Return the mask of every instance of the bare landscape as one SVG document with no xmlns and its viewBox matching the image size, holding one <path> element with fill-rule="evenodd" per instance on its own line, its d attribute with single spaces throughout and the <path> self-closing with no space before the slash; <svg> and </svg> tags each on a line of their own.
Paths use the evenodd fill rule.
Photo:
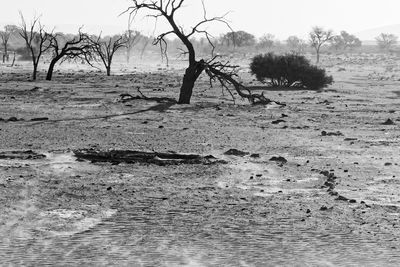
<svg viewBox="0 0 400 267">
<path fill-rule="evenodd" d="M 218 88 L 210 88 L 205 76 L 197 83 L 191 104 L 180 105 L 156 98 L 177 98 L 183 66 L 178 60 L 169 66 L 143 63 L 139 68 L 128 70 L 121 63 L 114 68 L 118 74 L 109 77 L 80 65 L 65 65 L 52 81 L 31 81 L 28 65 L 20 64 L 13 68 L 2 67 L 0 94 L 2 119 L 0 128 L 1 208 L 0 226 L 1 236 L 0 257 L 5 265 L 37 265 L 196 266 L 398 266 L 400 262 L 399 195 L 399 83 L 398 70 L 387 71 L 387 66 L 398 65 L 399 57 L 384 55 L 325 56 L 323 63 L 336 82 L 324 91 L 267 91 L 267 96 L 286 105 L 252 105 L 238 98 L 235 103 Z M 90 160 L 77 157 L 82 150 L 93 151 L 127 150 L 203 156 L 206 160 L 197 162 L 170 161 L 156 156 L 157 161 L 137 163 L 121 161 L 117 158 Z M 248 62 L 243 62 L 240 73 L 244 84 L 254 82 L 248 71 Z M 138 90 L 151 99 L 123 98 L 125 94 L 139 95 Z"/>
<path fill-rule="evenodd" d="M 292 1 L 287 15 L 303 10 L 302 21 L 287 19 L 294 26 L 288 30 L 286 22 L 275 22 L 267 28 L 288 36 L 284 41 L 267 32 L 258 10 L 251 9 L 234 0 L 229 0 L 229 6 L 244 14 L 238 21 L 257 31 L 257 35 L 233 27 L 228 13 L 211 17 L 216 10 L 228 7 L 224 2 L 172 0 L 165 1 L 129 0 L 117 17 L 125 16 L 124 31 L 110 34 L 88 32 L 82 25 L 75 33 L 62 32 L 43 23 L 81 23 L 80 13 L 88 2 L 78 10 L 71 1 L 60 14 L 51 0 L 46 6 L 48 20 L 38 14 L 29 17 L 19 10 L 19 24 L 4 24 L 0 36 L 0 266 L 317 266 L 400 266 L 400 54 L 398 36 L 383 29 L 398 30 L 398 24 L 361 31 L 361 35 L 374 34 L 374 40 L 363 40 L 345 29 L 338 32 L 322 26 L 310 25 L 307 37 L 290 34 L 315 20 L 323 25 L 330 21 L 338 30 L 342 21 L 369 24 L 370 19 L 380 23 L 381 18 L 365 15 L 388 7 L 374 3 L 365 3 L 362 8 L 352 3 L 329 2 L 328 14 L 317 18 L 321 8 Z M 111 6 L 103 0 L 82 14 L 90 22 L 113 21 L 108 17 L 121 3 Z M 268 10 L 287 8 L 284 1 L 268 4 Z M 222 25 L 226 30 L 218 32 L 214 25 Z M 152 33 L 145 33 L 152 24 Z M 20 3 L 8 3 L 15 8 Z"/>
</svg>

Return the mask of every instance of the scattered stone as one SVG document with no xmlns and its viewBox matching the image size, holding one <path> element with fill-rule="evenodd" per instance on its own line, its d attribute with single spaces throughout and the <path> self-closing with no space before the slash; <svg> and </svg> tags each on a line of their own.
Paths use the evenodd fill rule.
<svg viewBox="0 0 400 267">
<path fill-rule="evenodd" d="M 283 118 L 287 117 L 289 116 L 285 114 L 281 114 L 282 119 Z"/>
<path fill-rule="evenodd" d="M 283 164 L 288 162 L 287 161 L 284 157 L 280 156 L 275 156 L 271 158 L 270 157 L 270 161 L 273 161 L 278 162 Z"/>
<path fill-rule="evenodd" d="M 39 117 L 37 118 L 32 118 L 31 121 L 46 121 L 50 119 L 46 117 Z"/>
<path fill-rule="evenodd" d="M 35 152 L 31 150 L 26 150 L 28 151 L 6 151 L 0 152 L 0 159 L 10 159 L 29 160 L 33 160 L 46 158 L 46 156 L 42 154 L 38 153 Z"/>
<path fill-rule="evenodd" d="M 335 200 L 341 201 L 345 201 L 348 202 L 349 200 L 349 199 L 343 196 L 339 195 Z"/>
<path fill-rule="evenodd" d="M 384 123 L 381 124 L 383 125 L 395 125 L 395 124 L 391 119 L 387 119 Z"/>
<path fill-rule="evenodd" d="M 350 202 L 348 203 L 356 203 L 358 202 L 354 199 L 352 199 L 348 201 Z"/>
<path fill-rule="evenodd" d="M 323 136 L 343 136 L 343 133 L 339 132 L 341 131 L 334 132 L 330 132 L 322 131 L 321 134 Z"/>
<path fill-rule="evenodd" d="M 279 119 L 274 121 L 270 122 L 273 124 L 278 124 L 286 122 L 285 120 Z"/>
<path fill-rule="evenodd" d="M 323 206 L 319 209 L 322 211 L 326 211 L 329 209 L 325 206 Z"/>
<path fill-rule="evenodd" d="M 311 210 L 309 209 L 308 208 L 306 212 L 307 214 L 311 213 Z"/>
<path fill-rule="evenodd" d="M 252 158 L 260 158 L 260 154 L 256 153 L 252 154 L 249 156 Z"/>
<path fill-rule="evenodd" d="M 238 156 L 242 157 L 250 154 L 250 153 L 242 151 L 235 149 L 230 149 L 223 154 L 228 155 Z"/>
<path fill-rule="evenodd" d="M 355 138 L 345 138 L 344 141 L 356 141 L 359 139 Z"/>
<path fill-rule="evenodd" d="M 383 165 L 385 166 L 392 166 L 393 164 L 388 162 Z"/>
</svg>

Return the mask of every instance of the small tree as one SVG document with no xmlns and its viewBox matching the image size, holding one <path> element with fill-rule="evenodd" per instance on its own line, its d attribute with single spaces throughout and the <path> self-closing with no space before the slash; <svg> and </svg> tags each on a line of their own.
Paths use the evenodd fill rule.
<svg viewBox="0 0 400 267">
<path fill-rule="evenodd" d="M 128 24 L 128 28 L 126 32 L 124 33 L 124 37 L 126 41 L 126 46 L 125 44 L 127 55 L 126 53 L 126 57 L 127 63 L 130 63 L 130 57 L 133 49 L 140 41 L 142 36 L 140 32 L 131 29 L 132 21 L 133 20 L 129 19 Z"/>
<path fill-rule="evenodd" d="M 355 35 L 352 35 L 346 32 L 347 31 L 342 31 L 340 35 L 338 35 L 334 36 L 330 42 L 331 43 L 331 47 L 338 51 L 341 50 L 348 50 L 346 49 L 352 50 L 356 48 L 361 47 L 362 43 Z"/>
<path fill-rule="evenodd" d="M 317 57 L 316 62 L 318 65 L 320 58 L 320 51 L 322 46 L 334 38 L 333 33 L 331 30 L 324 31 L 323 28 L 317 26 L 312 29 L 312 30 L 309 35 L 310 37 L 310 45 L 315 49 Z"/>
<path fill-rule="evenodd" d="M 67 60 L 74 60 L 78 59 L 86 61 L 90 64 L 92 57 L 93 47 L 89 37 L 87 34 L 83 33 L 79 30 L 78 35 L 70 38 L 61 33 L 51 34 L 50 37 L 50 49 L 52 56 L 46 77 L 46 80 L 51 80 L 55 65 L 61 60 L 61 63 Z"/>
<path fill-rule="evenodd" d="M 50 48 L 50 34 L 44 31 L 44 26 L 41 25 L 39 16 L 34 18 L 29 27 L 28 27 L 21 12 L 20 14 L 21 18 L 20 35 L 24 40 L 26 45 L 26 50 L 27 48 L 29 52 L 32 60 L 33 65 L 33 69 L 32 80 L 36 80 L 37 76 L 37 71 L 41 56 Z"/>
<path fill-rule="evenodd" d="M 7 25 L 4 27 L 4 31 L 0 31 L 0 35 L 1 43 L 4 49 L 3 58 L 2 56 L 3 64 L 6 60 L 8 63 L 9 57 L 9 52 L 8 54 L 9 46 L 9 42 L 12 35 L 18 31 L 18 27 L 14 25 Z"/>
<path fill-rule="evenodd" d="M 384 51 L 389 51 L 393 46 L 397 44 L 398 38 L 396 35 L 392 34 L 385 33 L 381 33 L 378 37 L 375 38 L 377 42 L 379 48 Z"/>
<path fill-rule="evenodd" d="M 255 36 L 247 32 L 243 31 L 233 31 L 227 33 L 222 37 L 223 43 L 224 43 L 228 46 L 240 47 L 247 46 L 251 46 L 255 44 L 256 42 Z"/>
<path fill-rule="evenodd" d="M 286 44 L 289 51 L 294 54 L 303 54 L 305 51 L 306 46 L 306 42 L 298 37 L 296 36 L 291 36 L 286 40 Z"/>
<path fill-rule="evenodd" d="M 120 49 L 126 46 L 127 41 L 124 37 L 123 35 L 114 35 L 116 36 L 111 36 L 103 38 L 100 37 L 102 36 L 95 37 L 91 37 L 90 40 L 91 43 L 95 52 L 105 67 L 107 76 L 111 76 L 111 67 L 113 58 L 116 52 Z"/>
<path fill-rule="evenodd" d="M 313 90 L 319 90 L 333 82 L 332 77 L 325 74 L 325 70 L 312 65 L 310 63 L 304 56 L 292 54 L 282 55 L 276 55 L 272 53 L 262 55 L 258 55 L 253 58 L 250 65 L 251 73 L 256 76 L 257 80 L 267 84 L 272 87 L 295 88 Z"/>
<path fill-rule="evenodd" d="M 274 47 L 276 41 L 275 40 L 275 36 L 273 34 L 267 33 L 269 34 L 264 34 L 263 36 L 259 38 L 258 45 L 256 45 L 260 48 L 264 49 L 268 49 L 268 50 Z"/>
</svg>

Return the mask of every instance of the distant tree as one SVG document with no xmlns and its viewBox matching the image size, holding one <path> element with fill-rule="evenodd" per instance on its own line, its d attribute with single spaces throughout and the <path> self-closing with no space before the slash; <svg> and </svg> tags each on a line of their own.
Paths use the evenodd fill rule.
<svg viewBox="0 0 400 267">
<path fill-rule="evenodd" d="M 291 53 L 296 54 L 303 54 L 305 51 L 306 46 L 306 42 L 298 37 L 296 36 L 289 36 L 286 42 L 287 47 Z"/>
<path fill-rule="evenodd" d="M 231 31 L 233 32 L 229 32 L 222 36 L 222 41 L 225 45 L 229 46 L 240 47 L 247 46 L 251 46 L 255 44 L 256 42 L 255 36 L 247 32 L 243 31 Z"/>
<path fill-rule="evenodd" d="M 88 35 L 83 33 L 79 30 L 78 36 L 67 36 L 61 33 L 51 34 L 50 37 L 50 47 L 49 49 L 52 54 L 52 58 L 51 59 L 46 77 L 46 80 L 51 80 L 55 65 L 61 60 L 61 63 L 67 60 L 74 60 L 78 59 L 83 60 L 89 63 L 89 65 L 93 57 L 93 46 Z"/>
<path fill-rule="evenodd" d="M 2 60 L 4 64 L 6 60 L 8 63 L 9 57 L 9 52 L 8 54 L 9 48 L 9 43 L 11 36 L 17 32 L 18 32 L 18 27 L 14 25 L 8 25 L 4 26 L 4 31 L 0 31 L 0 35 L 1 43 L 4 49 Z"/>
<path fill-rule="evenodd" d="M 330 30 L 325 31 L 323 28 L 317 26 L 312 29 L 312 30 L 309 35 L 310 37 L 310 45 L 315 49 L 317 57 L 316 62 L 317 63 L 319 63 L 320 57 L 320 51 L 322 46 L 333 39 L 334 36 L 332 31 Z"/>
<path fill-rule="evenodd" d="M 385 33 L 381 33 L 378 37 L 375 38 L 377 42 L 379 48 L 384 51 L 389 51 L 393 46 L 397 44 L 398 38 L 396 35 L 392 34 Z"/>
<path fill-rule="evenodd" d="M 336 50 L 348 50 L 346 49 L 352 50 L 356 48 L 361 47 L 362 43 L 355 35 L 350 34 L 345 31 L 341 31 L 340 35 L 338 35 L 334 36 L 330 42 L 331 43 L 331 47 L 335 49 Z"/>
<path fill-rule="evenodd" d="M 107 76 L 111 76 L 111 67 L 113 58 L 116 52 L 120 49 L 126 46 L 127 41 L 123 35 L 116 35 L 103 38 L 101 36 L 95 37 L 90 37 L 90 41 L 97 56 L 98 56 L 105 67 Z"/>
<path fill-rule="evenodd" d="M 126 32 L 124 33 L 124 37 L 126 41 L 126 46 L 125 44 L 127 55 L 126 53 L 126 57 L 127 63 L 130 63 L 130 57 L 132 53 L 133 48 L 140 42 L 142 36 L 140 32 L 131 29 L 133 20 L 129 19 L 128 24 L 128 28 Z"/>
<path fill-rule="evenodd" d="M 26 22 L 21 12 L 20 14 L 21 18 L 21 25 L 19 31 L 20 36 L 24 39 L 26 46 L 31 56 L 32 61 L 33 65 L 33 69 L 32 80 L 36 80 L 38 67 L 40 60 L 41 56 L 50 48 L 50 39 L 51 35 L 44 30 L 44 26 L 40 22 L 40 17 L 35 16 L 29 26 L 27 26 Z"/>
<path fill-rule="evenodd" d="M 259 38 L 257 46 L 260 48 L 265 49 L 270 49 L 275 46 L 276 40 L 274 35 L 269 33 L 265 34 Z"/>
</svg>

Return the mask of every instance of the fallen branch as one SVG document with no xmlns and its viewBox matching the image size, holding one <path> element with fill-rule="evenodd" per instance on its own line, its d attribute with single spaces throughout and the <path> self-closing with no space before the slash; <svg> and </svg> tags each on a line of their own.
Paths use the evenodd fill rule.
<svg viewBox="0 0 400 267">
<path fill-rule="evenodd" d="M 88 160 L 93 163 L 100 162 L 109 162 L 113 164 L 128 163 L 140 163 L 153 164 L 161 166 L 169 165 L 188 164 L 203 164 L 207 165 L 219 163 L 226 163 L 225 161 L 219 160 L 212 156 L 204 156 L 193 154 L 180 154 L 172 152 L 168 153 L 152 152 L 133 151 L 127 150 L 120 150 L 100 151 L 92 149 L 83 149 L 81 150 L 75 150 L 74 153 L 78 160 Z"/>
</svg>

